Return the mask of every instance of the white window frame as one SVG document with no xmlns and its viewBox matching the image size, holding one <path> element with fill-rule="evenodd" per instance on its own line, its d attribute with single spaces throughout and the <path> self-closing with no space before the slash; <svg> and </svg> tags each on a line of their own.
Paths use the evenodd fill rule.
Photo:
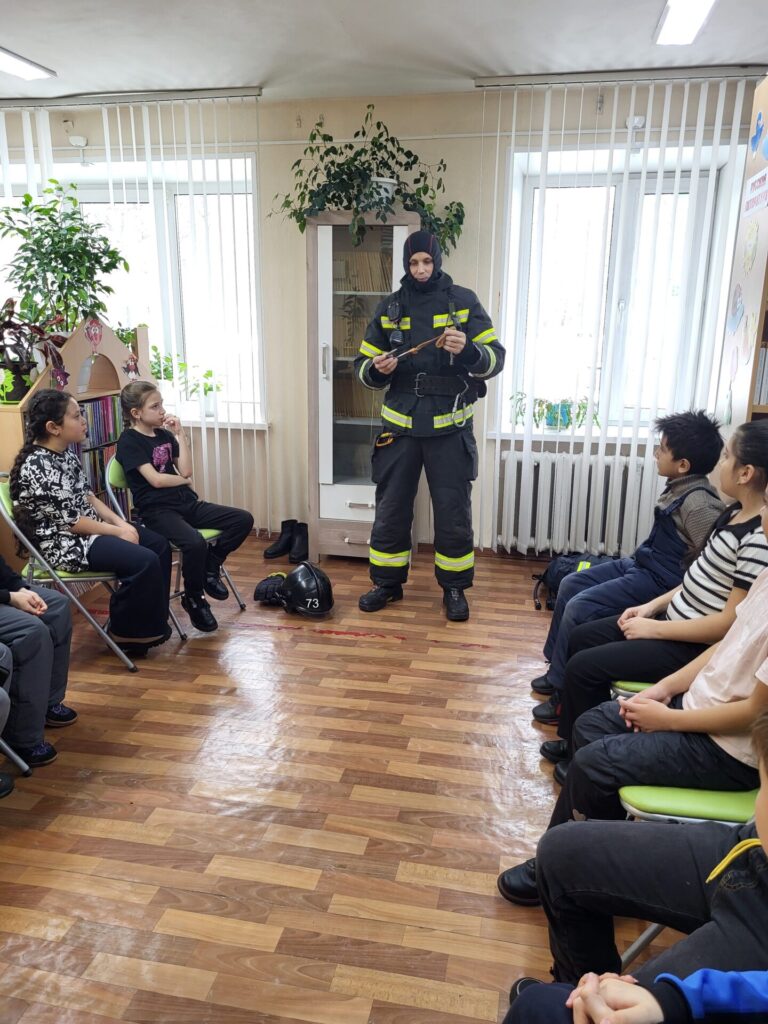
<svg viewBox="0 0 768 1024">
<path fill-rule="evenodd" d="M 179 338 L 178 359 L 186 361 L 181 278 L 176 210 L 176 197 L 189 195 L 189 182 L 175 178 L 158 176 L 159 161 L 155 163 L 155 177 L 150 198 L 144 161 L 135 162 L 133 173 L 114 178 L 112 192 L 115 202 L 111 204 L 108 179 L 77 175 L 78 163 L 68 162 L 64 165 L 68 173 L 62 174 L 57 161 L 58 180 L 65 184 L 76 183 L 78 202 L 85 204 L 124 205 L 149 204 L 152 199 L 155 218 L 156 256 L 157 260 L 162 323 L 159 329 L 150 324 L 150 345 L 156 345 L 163 355 L 171 352 L 170 338 Z M 208 195 L 211 201 L 216 201 L 217 194 L 251 194 L 253 212 L 249 245 L 253 247 L 254 275 L 254 293 L 250 298 L 253 304 L 257 334 L 258 390 L 253 402 L 259 415 L 242 422 L 243 417 L 230 419 L 226 394 L 221 392 L 218 405 L 221 413 L 217 418 L 220 426 L 266 429 L 265 410 L 265 370 L 262 333 L 260 324 L 261 296 L 259 291 L 258 255 L 259 251 L 256 153 L 246 152 L 218 158 L 232 163 L 245 161 L 250 169 L 250 182 L 244 177 L 231 182 L 216 181 L 217 193 L 211 193 L 212 182 L 194 182 L 194 195 Z M 205 426 L 199 400 L 185 396 L 180 396 L 180 407 L 177 411 L 187 424 Z M 26 191 L 25 185 L 14 184 L 12 188 L 13 200 L 21 199 Z M 197 154 L 195 159 L 216 160 L 215 156 L 208 154 L 203 157 Z M 166 233 L 171 242 L 169 254 L 165 252 Z M 232 399 L 232 405 L 244 404 Z M 119 241 L 112 239 L 113 244 L 119 246 Z"/>
<path fill-rule="evenodd" d="M 606 361 L 608 341 L 606 335 L 611 312 L 619 302 L 628 303 L 633 261 L 627 247 L 634 247 L 635 235 L 640 223 L 640 186 L 643 175 L 633 169 L 625 179 L 622 172 L 572 173 L 549 173 L 544 180 L 537 168 L 531 169 L 533 154 L 509 150 L 506 202 L 501 321 L 503 340 L 510 355 L 501 378 L 502 400 L 501 419 L 490 436 L 513 440 L 522 436 L 523 426 L 512 421 L 512 380 L 524 380 L 525 348 L 533 225 L 534 191 L 542 187 L 614 187 L 614 200 L 610 250 L 607 254 L 607 276 L 597 374 L 602 374 Z M 599 404 L 596 411 L 609 436 L 617 434 L 619 419 L 615 405 L 623 368 L 627 319 L 620 315 L 617 324 L 610 388 L 598 387 Z M 693 214 L 693 251 L 699 251 L 706 240 L 707 264 L 704 278 L 708 280 L 711 245 L 720 225 L 721 208 L 726 207 L 721 192 L 723 177 L 721 164 L 716 171 L 714 211 L 705 241 L 706 188 L 699 187 Z M 681 345 L 672 371 L 675 381 L 674 408 L 689 404 L 695 363 Z M 617 277 L 617 211 L 621 209 L 622 192 L 625 187 L 629 190 L 624 202 L 635 204 L 631 220 L 636 230 L 624 230 L 621 272 Z M 535 440 L 552 440 L 557 437 L 579 440 L 585 435 L 581 428 L 559 434 L 544 433 L 534 429 Z M 697 337 L 708 314 L 708 305 L 719 298 L 705 293 L 696 320 Z M 687 288 L 683 315 L 690 322 L 695 314 L 694 288 Z M 648 170 L 644 182 L 644 196 L 656 195 L 657 170 Z M 663 173 L 661 194 L 674 192 L 675 171 L 667 168 Z M 687 168 L 680 175 L 679 192 L 690 194 L 691 173 Z M 606 409 L 606 389 L 614 396 L 611 409 Z M 515 279 L 515 295 L 510 295 L 506 284 Z M 647 411 L 640 424 L 649 426 Z"/>
</svg>

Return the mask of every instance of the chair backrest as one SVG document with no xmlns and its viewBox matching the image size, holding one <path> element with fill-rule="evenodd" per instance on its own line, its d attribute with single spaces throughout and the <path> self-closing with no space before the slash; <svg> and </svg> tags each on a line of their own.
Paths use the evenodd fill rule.
<svg viewBox="0 0 768 1024">
<path fill-rule="evenodd" d="M 10 492 L 10 484 L 6 474 L 4 479 L 0 480 L 0 504 L 7 517 L 13 518 L 13 503 Z"/>
<path fill-rule="evenodd" d="M 121 518 L 126 519 L 126 511 L 119 499 L 117 492 L 124 492 L 126 499 L 129 494 L 127 477 L 123 468 L 115 455 L 108 460 L 105 470 L 105 488 L 113 509 Z"/>
</svg>

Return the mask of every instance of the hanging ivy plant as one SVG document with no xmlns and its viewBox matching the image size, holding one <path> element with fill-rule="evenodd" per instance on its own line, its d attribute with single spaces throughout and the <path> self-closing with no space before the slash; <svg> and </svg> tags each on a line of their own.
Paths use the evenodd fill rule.
<svg viewBox="0 0 768 1024">
<path fill-rule="evenodd" d="M 271 214 L 281 213 L 295 221 L 301 232 L 305 230 L 308 219 L 328 210 L 349 211 L 352 216 L 349 228 L 355 246 L 361 243 L 366 230 L 365 215 L 372 213 L 382 222 L 395 213 L 396 205 L 420 216 L 422 228 L 436 235 L 444 252 L 454 248 L 461 233 L 465 215 L 463 203 L 456 201 L 448 203 L 439 212 L 438 199 L 445 191 L 446 162 L 442 159 L 434 166 L 426 164 L 411 150 L 404 147 L 381 120 L 374 121 L 374 104 L 368 104 L 362 126 L 356 130 L 351 142 L 337 143 L 320 120 L 312 128 L 302 155 L 292 166 L 294 186 L 291 192 L 274 196 L 278 206 Z"/>
</svg>

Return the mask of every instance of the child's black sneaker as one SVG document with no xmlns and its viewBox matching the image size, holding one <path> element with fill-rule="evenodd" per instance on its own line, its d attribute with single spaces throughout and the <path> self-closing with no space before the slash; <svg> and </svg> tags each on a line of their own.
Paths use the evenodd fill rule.
<svg viewBox="0 0 768 1024">
<path fill-rule="evenodd" d="M 219 570 L 208 572 L 205 577 L 204 590 L 208 595 L 216 600 L 223 601 L 228 598 L 229 592 L 221 577 Z"/>
<path fill-rule="evenodd" d="M 46 714 L 46 726 L 53 728 L 69 726 L 79 719 L 77 712 L 61 703 L 58 703 L 48 707 Z"/>
<path fill-rule="evenodd" d="M 57 756 L 57 752 L 53 745 L 44 741 L 31 748 L 25 748 L 15 747 L 15 752 L 32 768 L 44 766 L 49 764 L 56 760 Z"/>
<path fill-rule="evenodd" d="M 202 594 L 185 594 L 181 598 L 182 606 L 189 616 L 191 622 L 197 629 L 203 632 L 213 632 L 218 628 L 218 624 L 210 609 L 208 602 Z"/>
</svg>

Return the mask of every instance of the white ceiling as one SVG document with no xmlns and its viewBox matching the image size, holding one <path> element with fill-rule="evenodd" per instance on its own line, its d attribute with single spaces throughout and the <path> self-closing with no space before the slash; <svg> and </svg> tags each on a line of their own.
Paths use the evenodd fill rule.
<svg viewBox="0 0 768 1024">
<path fill-rule="evenodd" d="M 57 79 L 27 83 L 0 72 L 0 98 L 49 97 L 81 93 L 263 86 L 265 99 L 275 100 L 317 96 L 373 96 L 472 89 L 474 78 L 484 76 L 736 64 L 768 64 L 768 3 L 764 0 L 719 0 L 693 46 L 655 47 L 651 38 L 665 0 L 336 0 L 109 0 L 5 0 L 0 23 L 0 44 L 57 71 Z"/>
</svg>

